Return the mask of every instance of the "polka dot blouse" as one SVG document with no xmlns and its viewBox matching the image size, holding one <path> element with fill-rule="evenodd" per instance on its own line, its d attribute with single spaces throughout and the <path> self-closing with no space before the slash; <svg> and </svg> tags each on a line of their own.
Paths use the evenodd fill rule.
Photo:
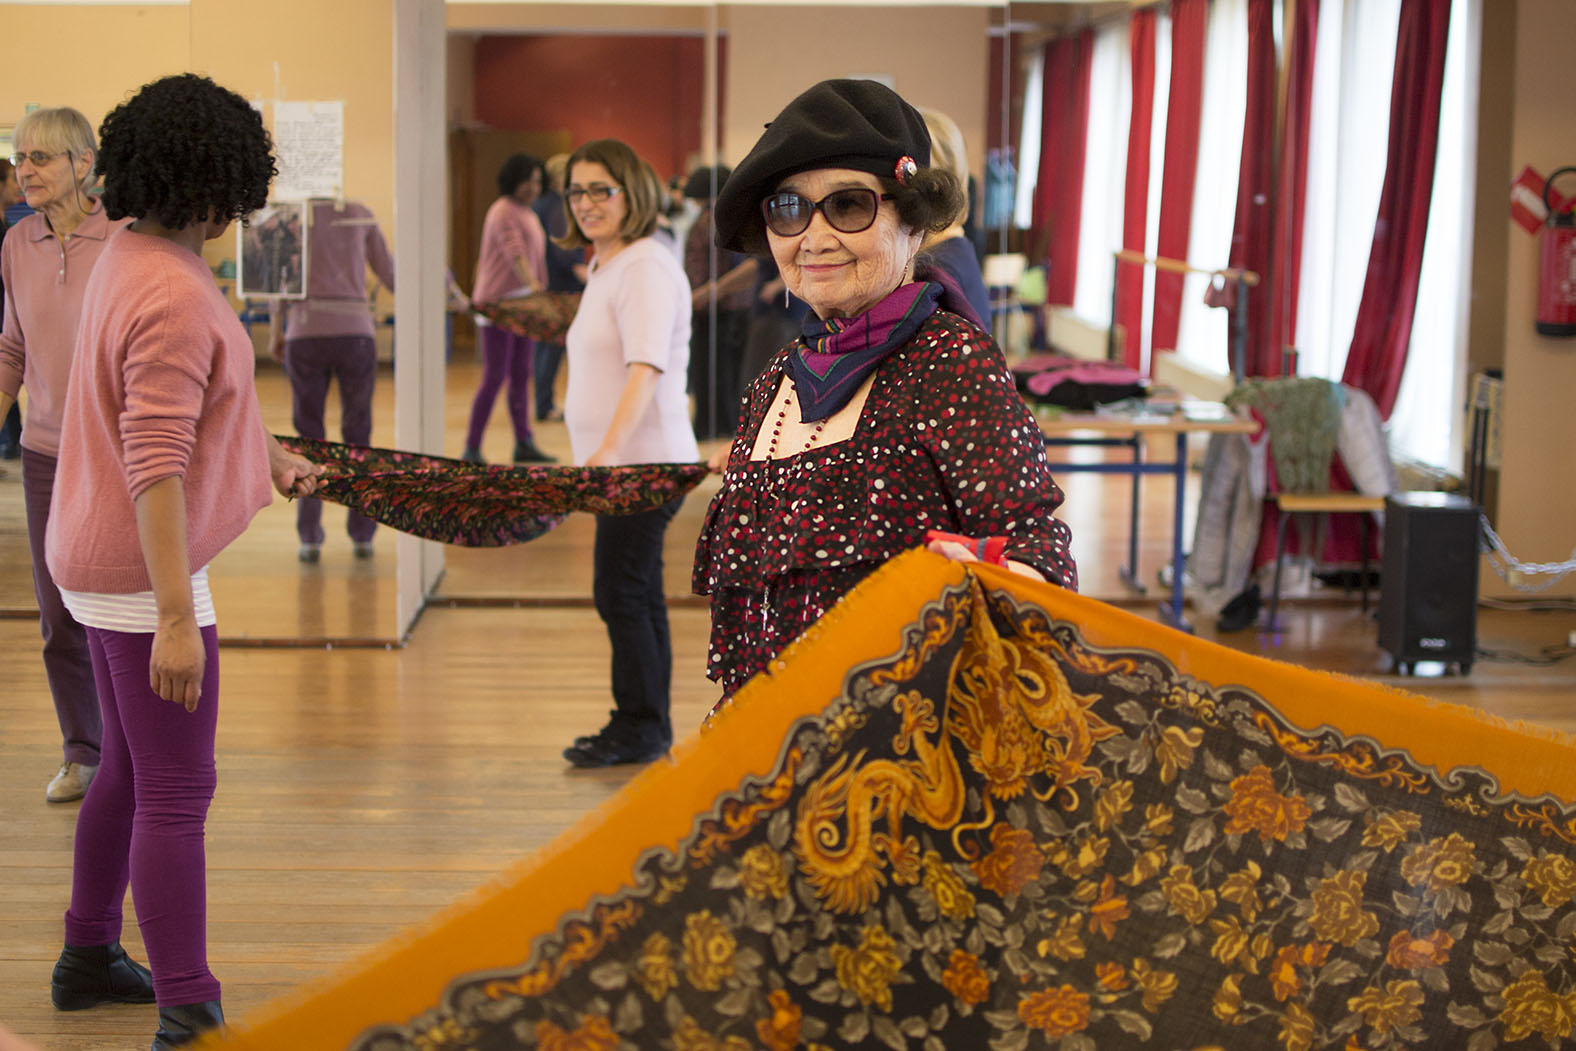
<svg viewBox="0 0 1576 1051">
<path fill-rule="evenodd" d="M 1050 472 L 1040 430 L 1016 390 L 1000 351 L 989 337 L 953 314 L 937 311 L 901 349 L 881 363 L 852 437 L 784 458 L 750 461 L 750 451 L 785 372 L 788 351 L 779 351 L 747 391 L 745 417 L 731 451 L 721 488 L 710 506 L 697 548 L 693 581 L 695 593 L 709 595 L 713 612 L 707 672 L 730 695 L 867 575 L 889 558 L 922 544 L 925 531 L 939 529 L 974 537 L 1006 536 L 1008 558 L 1034 566 L 1050 580 L 1076 588 L 1069 528 L 1052 514 L 1064 499 Z"/>
</svg>

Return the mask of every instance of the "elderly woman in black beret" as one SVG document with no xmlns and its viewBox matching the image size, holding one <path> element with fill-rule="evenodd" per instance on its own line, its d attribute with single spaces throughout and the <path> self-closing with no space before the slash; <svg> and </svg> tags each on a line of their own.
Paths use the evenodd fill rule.
<svg viewBox="0 0 1576 1051">
<path fill-rule="evenodd" d="M 725 185 L 714 207 L 719 247 L 771 256 L 791 292 L 810 306 L 801 338 L 777 353 L 746 393 L 738 437 L 712 464 L 724 474 L 698 543 L 693 585 L 711 598 L 713 620 L 707 671 L 729 697 L 851 588 L 892 556 L 922 543 L 958 561 L 987 560 L 1070 588 L 1077 585 L 1069 529 L 1052 515 L 1064 498 L 1050 475 L 1039 428 L 1017 393 L 1000 349 L 975 323 L 954 282 L 915 263 L 924 234 L 947 229 L 964 206 L 963 191 L 952 172 L 930 166 L 930 140 L 923 117 L 895 93 L 873 80 L 829 80 L 808 89 L 779 115 Z"/>
</svg>

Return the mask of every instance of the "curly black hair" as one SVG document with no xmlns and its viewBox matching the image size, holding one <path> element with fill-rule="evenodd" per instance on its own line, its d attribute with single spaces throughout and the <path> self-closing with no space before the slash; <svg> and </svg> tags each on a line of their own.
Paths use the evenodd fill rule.
<svg viewBox="0 0 1576 1051">
<path fill-rule="evenodd" d="M 512 196 L 521 184 L 529 181 L 534 173 L 541 171 L 544 189 L 547 179 L 543 162 L 533 155 L 525 153 L 518 153 L 507 158 L 498 172 L 496 180 L 500 196 Z"/>
<path fill-rule="evenodd" d="M 97 170 L 104 182 L 103 198 L 108 218 L 150 218 L 173 230 L 198 222 L 242 219 L 267 204 L 269 184 L 276 173 L 270 136 L 256 110 L 244 98 L 205 77 L 189 73 L 166 77 L 148 84 L 106 116 L 100 128 Z"/>
</svg>

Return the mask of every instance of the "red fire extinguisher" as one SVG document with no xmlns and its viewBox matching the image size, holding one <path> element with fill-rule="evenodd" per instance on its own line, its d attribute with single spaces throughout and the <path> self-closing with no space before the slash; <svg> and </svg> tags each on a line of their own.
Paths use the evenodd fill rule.
<svg viewBox="0 0 1576 1051">
<path fill-rule="evenodd" d="M 1549 201 L 1552 182 L 1563 173 L 1576 173 L 1576 167 L 1565 167 L 1555 170 L 1543 185 L 1543 201 L 1548 211 L 1543 233 L 1540 263 L 1540 280 L 1536 331 L 1545 336 L 1567 337 L 1576 336 L 1576 202 L 1560 211 Z"/>
</svg>

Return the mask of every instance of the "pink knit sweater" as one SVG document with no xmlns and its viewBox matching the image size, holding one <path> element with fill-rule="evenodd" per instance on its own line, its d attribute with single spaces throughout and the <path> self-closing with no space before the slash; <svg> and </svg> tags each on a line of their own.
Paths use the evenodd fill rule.
<svg viewBox="0 0 1576 1051">
<path fill-rule="evenodd" d="M 514 265 L 514 259 L 523 257 L 539 283 L 545 283 L 546 273 L 545 251 L 546 236 L 540 221 L 531 208 L 506 195 L 493 201 L 485 215 L 476 274 L 471 299 L 478 303 L 494 302 L 521 287 L 523 283 Z"/>
<path fill-rule="evenodd" d="M 254 352 L 245 330 L 220 292 L 202 258 L 166 240 L 123 230 L 111 236 L 87 285 L 63 419 L 58 466 L 46 538 L 46 560 L 58 586 L 66 590 L 120 594 L 151 589 L 136 525 L 134 499 L 152 484 L 172 476 L 184 476 L 189 563 L 193 572 L 209 563 L 273 497 L 265 435 L 253 384 Z"/>
</svg>

